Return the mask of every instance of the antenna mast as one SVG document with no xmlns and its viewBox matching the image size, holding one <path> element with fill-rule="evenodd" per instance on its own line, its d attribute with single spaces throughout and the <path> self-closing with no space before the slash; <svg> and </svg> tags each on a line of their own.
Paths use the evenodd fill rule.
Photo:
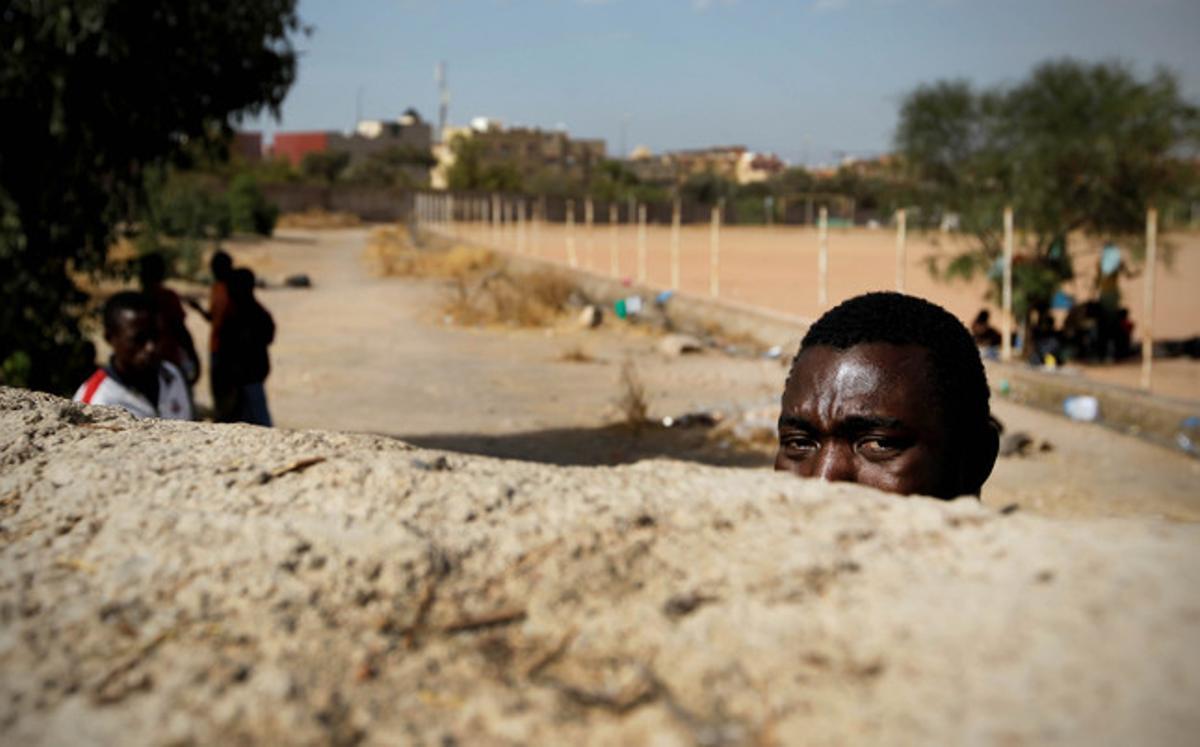
<svg viewBox="0 0 1200 747">
<path fill-rule="evenodd" d="M 438 129 L 436 135 L 436 140 L 440 142 L 447 124 L 448 108 L 450 100 L 446 74 L 446 63 L 442 61 L 435 66 L 435 81 L 438 86 L 439 92 L 439 108 Z"/>
</svg>

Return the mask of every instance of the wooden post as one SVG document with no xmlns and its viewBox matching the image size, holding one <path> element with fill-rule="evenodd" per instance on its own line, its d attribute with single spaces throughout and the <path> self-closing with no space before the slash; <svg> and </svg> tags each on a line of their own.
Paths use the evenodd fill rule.
<svg viewBox="0 0 1200 747">
<path fill-rule="evenodd" d="M 721 207 L 719 203 L 711 208 L 710 243 L 710 295 L 714 298 L 719 298 L 719 237 L 721 217 Z"/>
<path fill-rule="evenodd" d="M 897 234 L 896 239 L 896 290 L 900 293 L 905 293 L 906 267 L 907 262 L 906 251 L 906 209 L 898 209 L 896 213 Z"/>
<path fill-rule="evenodd" d="M 680 286 L 680 240 L 681 218 L 681 198 L 676 197 L 673 204 L 672 222 L 670 240 L 671 290 L 678 290 Z"/>
<path fill-rule="evenodd" d="M 618 208 L 616 202 L 609 204 L 610 244 L 610 275 L 615 278 L 619 277 L 618 238 Z"/>
<path fill-rule="evenodd" d="M 1142 363 L 1140 385 L 1143 390 L 1149 391 L 1152 383 L 1153 344 L 1153 327 L 1155 300 L 1155 286 L 1157 243 L 1157 227 L 1158 217 L 1156 208 L 1149 208 L 1147 212 L 1146 225 L 1146 254 L 1145 258 L 1143 312 L 1141 322 Z"/>
<path fill-rule="evenodd" d="M 818 222 L 818 308 L 823 311 L 827 307 L 828 301 L 828 211 L 826 206 L 819 207 Z"/>
<path fill-rule="evenodd" d="M 517 252 L 521 254 L 525 253 L 526 248 L 525 244 L 526 210 L 526 204 L 524 199 L 518 200 L 517 215 Z"/>
<path fill-rule="evenodd" d="M 500 199 L 498 195 L 492 193 L 489 213 L 490 223 L 491 246 L 498 247 L 499 243 L 499 201 Z"/>
<path fill-rule="evenodd" d="M 646 230 L 646 205 L 640 203 L 637 210 L 637 219 L 638 223 L 637 232 L 637 251 L 638 273 L 638 282 L 644 284 L 647 279 Z"/>
<path fill-rule="evenodd" d="M 1003 224 L 1004 236 L 1002 278 L 1001 355 L 1001 361 L 1010 361 L 1012 356 L 1012 282 L 1013 242 L 1013 211 L 1011 207 L 1005 207 L 1003 215 Z"/>
<path fill-rule="evenodd" d="M 535 256 L 541 256 L 541 228 L 542 224 L 545 220 L 546 211 L 545 204 L 545 197 L 543 196 L 534 204 L 534 214 L 532 217 L 532 242 L 531 253 Z"/>
<path fill-rule="evenodd" d="M 593 239 L 594 215 L 594 204 L 590 195 L 585 201 L 585 237 L 586 259 L 586 268 L 591 269 L 594 264 L 594 243 Z"/>
<path fill-rule="evenodd" d="M 578 260 L 576 252 L 574 232 L 575 220 L 574 214 L 575 210 L 574 200 L 567 200 L 566 207 L 566 248 L 568 263 L 571 268 L 576 268 L 578 265 Z"/>
</svg>

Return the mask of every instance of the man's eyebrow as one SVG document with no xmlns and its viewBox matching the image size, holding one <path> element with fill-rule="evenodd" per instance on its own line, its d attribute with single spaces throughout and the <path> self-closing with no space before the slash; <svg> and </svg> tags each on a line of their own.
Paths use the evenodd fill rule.
<svg viewBox="0 0 1200 747">
<path fill-rule="evenodd" d="M 803 431 L 814 432 L 817 430 L 812 423 L 798 416 L 785 414 L 780 416 L 778 423 L 778 429 L 788 428 Z"/>
<path fill-rule="evenodd" d="M 876 429 L 897 429 L 906 427 L 902 420 L 893 417 L 870 415 L 857 415 L 845 418 L 838 425 L 838 430 L 846 432 L 858 432 Z"/>
</svg>

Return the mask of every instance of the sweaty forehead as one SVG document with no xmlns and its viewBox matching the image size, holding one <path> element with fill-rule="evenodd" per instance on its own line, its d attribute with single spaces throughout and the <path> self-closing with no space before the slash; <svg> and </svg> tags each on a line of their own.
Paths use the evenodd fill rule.
<svg viewBox="0 0 1200 747">
<path fill-rule="evenodd" d="M 864 343 L 844 350 L 820 345 L 807 348 L 798 356 L 789 376 L 783 399 L 785 414 L 822 419 L 851 416 L 870 416 L 896 418 L 914 424 L 928 420 L 932 411 L 938 408 L 928 351 L 919 346 L 884 343 Z"/>
</svg>

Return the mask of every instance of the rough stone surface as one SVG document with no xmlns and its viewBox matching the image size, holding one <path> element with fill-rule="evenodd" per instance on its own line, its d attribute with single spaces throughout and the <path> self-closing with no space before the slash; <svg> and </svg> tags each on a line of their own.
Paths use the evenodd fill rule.
<svg viewBox="0 0 1200 747">
<path fill-rule="evenodd" d="M 0 741 L 7 744 L 586 744 L 1185 744 L 1200 732 L 1200 528 L 1146 519 L 1060 520 L 996 512 L 968 500 L 946 504 L 771 474 L 658 461 L 617 468 L 562 468 L 424 451 L 381 437 L 135 420 L 107 408 L 82 408 L 51 397 L 0 388 Z"/>
</svg>

